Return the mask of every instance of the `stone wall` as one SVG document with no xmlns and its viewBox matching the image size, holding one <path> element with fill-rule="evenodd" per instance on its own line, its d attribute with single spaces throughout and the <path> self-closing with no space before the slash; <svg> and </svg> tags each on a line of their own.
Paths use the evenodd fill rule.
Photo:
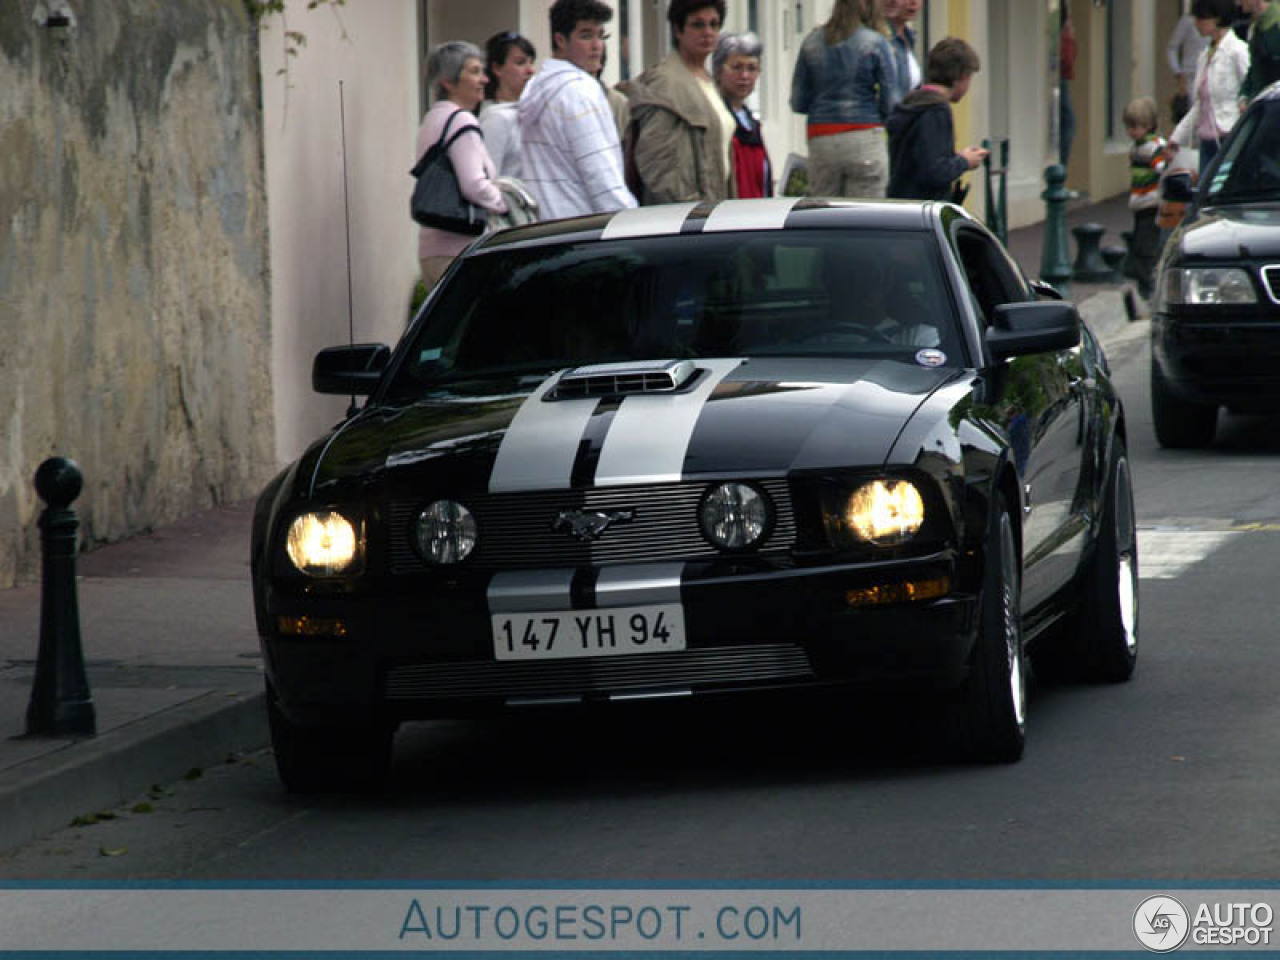
<svg viewBox="0 0 1280 960">
<path fill-rule="evenodd" d="M 31 577 L 39 569 L 37 518 L 42 508 L 31 483 L 39 462 L 55 453 L 76 459 L 85 474 L 85 489 L 77 503 L 85 544 L 119 539 L 219 503 L 250 497 L 274 469 L 266 210 L 256 31 L 238 0 L 0 0 L 0 588 Z M 47 26 L 49 15 L 64 9 L 72 15 L 70 27 Z"/>
</svg>

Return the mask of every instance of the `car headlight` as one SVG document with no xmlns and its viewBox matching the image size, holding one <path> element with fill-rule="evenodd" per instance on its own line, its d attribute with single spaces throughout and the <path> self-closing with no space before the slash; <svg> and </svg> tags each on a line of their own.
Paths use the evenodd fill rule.
<svg viewBox="0 0 1280 960">
<path fill-rule="evenodd" d="M 864 484 L 853 491 L 842 505 L 841 516 L 829 519 L 836 521 L 835 525 L 859 540 L 882 546 L 898 545 L 907 541 L 920 529 L 924 521 L 924 502 L 919 490 L 911 481 L 878 479 Z"/>
<path fill-rule="evenodd" d="M 713 545 L 723 550 L 740 550 L 754 546 L 763 539 L 769 524 L 769 504 L 764 494 L 753 486 L 741 483 L 723 483 L 706 492 L 699 509 L 699 517 L 704 534 Z"/>
<path fill-rule="evenodd" d="M 417 547 L 421 556 L 430 563 L 440 565 L 455 564 L 465 559 L 473 550 L 477 541 L 477 525 L 473 514 L 463 505 L 451 500 L 439 500 L 430 504 L 420 512 L 415 528 Z"/>
<path fill-rule="evenodd" d="M 1248 273 L 1241 268 L 1171 268 L 1164 271 L 1164 299 L 1167 304 L 1205 305 L 1232 304 L 1256 304 L 1256 294 Z"/>
<path fill-rule="evenodd" d="M 291 523 L 286 538 L 286 552 L 294 566 L 303 573 L 315 577 L 337 576 L 349 572 L 355 565 L 361 549 L 360 538 L 352 522 L 335 510 L 322 510 L 300 514 Z"/>
</svg>

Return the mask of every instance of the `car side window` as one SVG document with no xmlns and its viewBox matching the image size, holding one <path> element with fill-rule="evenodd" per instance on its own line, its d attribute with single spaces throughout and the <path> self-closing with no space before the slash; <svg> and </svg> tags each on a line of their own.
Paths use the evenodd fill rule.
<svg viewBox="0 0 1280 960">
<path fill-rule="evenodd" d="M 1001 304 L 1029 300 L 1028 288 L 1016 266 L 990 238 L 976 230 L 961 228 L 957 234 L 955 248 L 963 268 L 976 310 L 988 326 L 993 321 L 995 308 Z"/>
</svg>

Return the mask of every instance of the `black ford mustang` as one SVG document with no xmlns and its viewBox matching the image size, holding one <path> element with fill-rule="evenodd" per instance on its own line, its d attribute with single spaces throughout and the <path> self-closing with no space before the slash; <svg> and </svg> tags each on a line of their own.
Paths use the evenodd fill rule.
<svg viewBox="0 0 1280 960">
<path fill-rule="evenodd" d="M 473 244 L 433 293 L 396 349 L 363 344 L 322 351 L 313 370 L 318 391 L 368 395 L 368 402 L 272 481 L 257 504 L 252 549 L 256 611 L 266 659 L 270 722 L 279 772 L 290 790 L 369 785 L 386 775 L 395 727 L 404 720 L 652 698 L 859 685 L 937 687 L 962 745 L 978 760 L 1015 761 L 1024 749 L 1027 657 L 1040 672 L 1126 680 L 1137 652 L 1137 555 L 1124 419 L 1102 352 L 1072 305 L 1029 283 L 990 232 L 949 204 L 774 199 L 646 208 L 505 230 Z"/>
</svg>

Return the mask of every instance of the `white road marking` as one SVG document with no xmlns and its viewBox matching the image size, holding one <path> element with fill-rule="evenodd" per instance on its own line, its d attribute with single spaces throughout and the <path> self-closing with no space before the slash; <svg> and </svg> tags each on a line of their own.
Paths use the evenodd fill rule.
<svg viewBox="0 0 1280 960">
<path fill-rule="evenodd" d="M 1208 556 L 1243 531 L 1237 530 L 1214 530 L 1168 527 L 1154 528 L 1140 528 L 1137 532 L 1140 579 L 1173 579 L 1179 576 L 1191 566 Z"/>
</svg>

